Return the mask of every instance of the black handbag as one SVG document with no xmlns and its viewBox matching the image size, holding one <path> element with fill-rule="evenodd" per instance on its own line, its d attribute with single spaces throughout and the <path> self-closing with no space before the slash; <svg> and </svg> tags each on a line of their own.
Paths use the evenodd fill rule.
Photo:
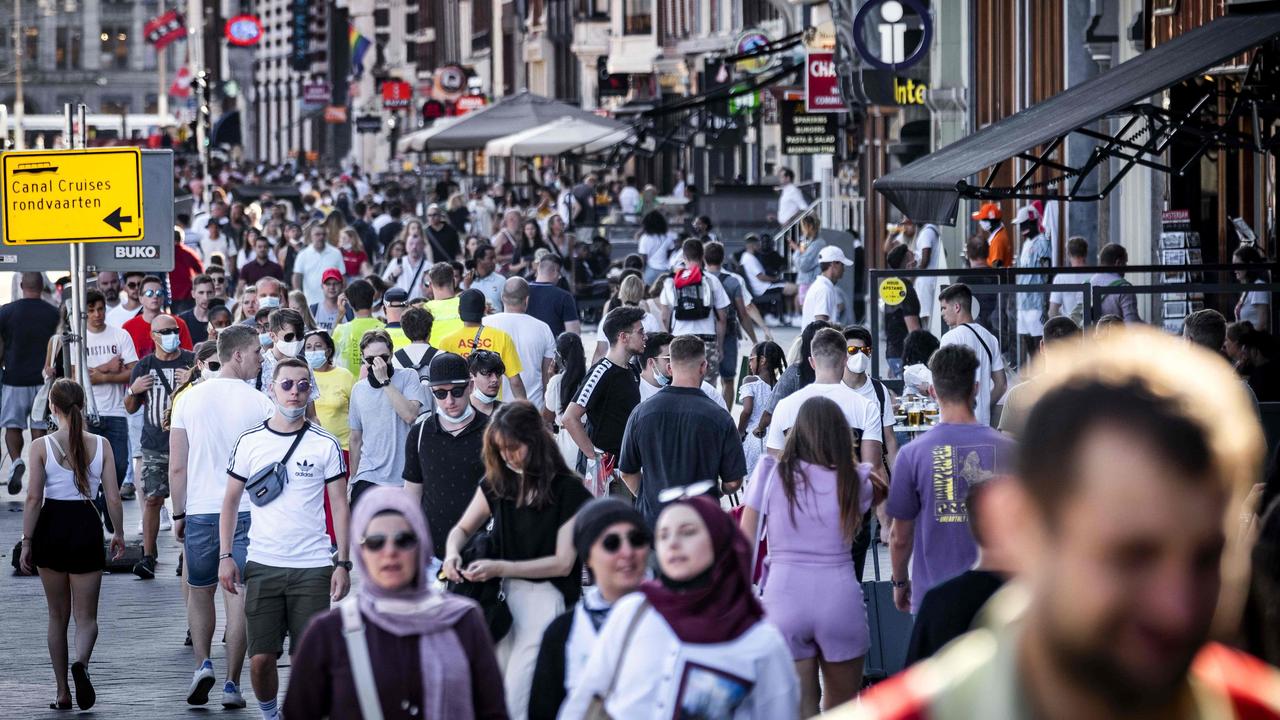
<svg viewBox="0 0 1280 720">
<path fill-rule="evenodd" d="M 503 591 L 501 578 L 495 578 L 481 582 L 462 581 L 457 583 L 449 582 L 447 591 L 472 599 L 480 605 L 494 643 L 499 642 L 510 631 L 512 624 L 512 616 Z M 460 559 L 462 568 L 479 559 L 500 559 L 499 539 L 495 518 L 491 518 L 490 523 L 485 527 L 472 534 L 460 551 Z"/>
</svg>

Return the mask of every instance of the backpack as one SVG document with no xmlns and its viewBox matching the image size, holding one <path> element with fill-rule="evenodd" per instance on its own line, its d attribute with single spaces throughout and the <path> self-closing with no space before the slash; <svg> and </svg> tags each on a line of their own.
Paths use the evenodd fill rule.
<svg viewBox="0 0 1280 720">
<path fill-rule="evenodd" d="M 736 304 L 733 300 L 739 292 L 731 291 L 731 287 L 741 287 L 742 283 L 738 283 L 735 277 L 724 271 L 714 273 L 721 283 L 730 299 L 730 304 L 726 309 L 726 319 L 725 336 L 726 340 L 738 338 L 740 324 Z"/>
<path fill-rule="evenodd" d="M 403 348 L 394 352 L 394 358 L 398 360 L 401 366 L 407 369 L 414 369 L 417 373 L 420 381 L 429 381 L 429 364 L 438 351 L 436 347 L 429 347 L 417 364 L 413 363 L 408 353 Z"/>
<path fill-rule="evenodd" d="M 680 286 L 678 276 L 672 280 L 675 297 L 674 310 L 675 319 L 685 321 L 695 321 L 705 319 L 711 315 L 712 303 L 710 287 L 703 280 L 700 272 L 697 281 Z"/>
</svg>

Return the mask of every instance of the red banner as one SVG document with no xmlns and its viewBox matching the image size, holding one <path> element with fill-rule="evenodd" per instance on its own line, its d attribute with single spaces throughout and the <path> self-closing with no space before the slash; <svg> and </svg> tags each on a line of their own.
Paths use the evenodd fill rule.
<svg viewBox="0 0 1280 720">
<path fill-rule="evenodd" d="M 192 75 L 188 66 L 184 65 L 178 69 L 174 80 L 169 89 L 169 95 L 173 97 L 182 98 L 186 98 L 190 96 L 191 92 L 191 87 Z"/>
<path fill-rule="evenodd" d="M 144 36 L 147 42 L 154 45 L 158 51 L 163 49 L 170 44 L 185 37 L 186 31 L 181 14 L 174 10 L 170 10 L 146 22 L 144 29 Z"/>
<path fill-rule="evenodd" d="M 839 82 L 833 52 L 809 50 L 806 57 L 805 73 L 806 81 L 806 111 L 810 113 L 842 112 L 847 110 L 840 93 Z"/>
<path fill-rule="evenodd" d="M 397 110 L 406 109 L 410 106 L 412 94 L 411 86 L 407 82 L 399 81 L 385 81 L 381 88 L 384 109 Z"/>
</svg>

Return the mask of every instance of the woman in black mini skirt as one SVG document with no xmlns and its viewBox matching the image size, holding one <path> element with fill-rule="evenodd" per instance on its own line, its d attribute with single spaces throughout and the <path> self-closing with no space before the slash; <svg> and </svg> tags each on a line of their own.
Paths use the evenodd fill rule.
<svg viewBox="0 0 1280 720">
<path fill-rule="evenodd" d="M 102 547 L 102 524 L 91 499 L 103 491 L 115 532 L 109 545 L 115 559 L 121 557 L 124 549 L 122 508 L 110 444 L 85 431 L 83 387 L 70 379 L 59 379 L 51 388 L 49 399 L 51 415 L 59 430 L 31 444 L 28 458 L 29 488 L 25 505 L 21 565 L 28 574 L 38 569 L 49 607 L 49 649 L 57 686 L 57 695 L 51 709 L 71 709 L 71 693 L 67 678 L 68 646 L 66 637 L 70 617 L 74 614 L 76 622 L 75 646 L 76 660 L 71 667 L 76 703 L 82 710 L 93 706 L 96 696 L 86 669 L 98 634 L 97 617 L 98 599 L 105 556 Z"/>
</svg>

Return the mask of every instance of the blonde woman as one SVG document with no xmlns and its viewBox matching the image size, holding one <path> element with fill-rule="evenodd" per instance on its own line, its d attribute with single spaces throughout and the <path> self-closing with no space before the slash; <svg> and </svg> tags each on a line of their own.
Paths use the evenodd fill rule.
<svg viewBox="0 0 1280 720">
<path fill-rule="evenodd" d="M 606 304 L 601 317 L 605 317 L 613 308 L 627 306 L 638 307 L 646 312 L 641 321 L 645 332 L 650 333 L 663 332 L 664 328 L 660 319 L 661 315 L 656 309 L 656 305 L 652 299 L 648 298 L 643 280 L 638 274 L 630 274 L 623 279 L 615 297 Z M 593 365 L 607 353 L 609 345 L 603 334 L 603 322 L 598 330 L 596 346 L 592 361 Z"/>
</svg>

